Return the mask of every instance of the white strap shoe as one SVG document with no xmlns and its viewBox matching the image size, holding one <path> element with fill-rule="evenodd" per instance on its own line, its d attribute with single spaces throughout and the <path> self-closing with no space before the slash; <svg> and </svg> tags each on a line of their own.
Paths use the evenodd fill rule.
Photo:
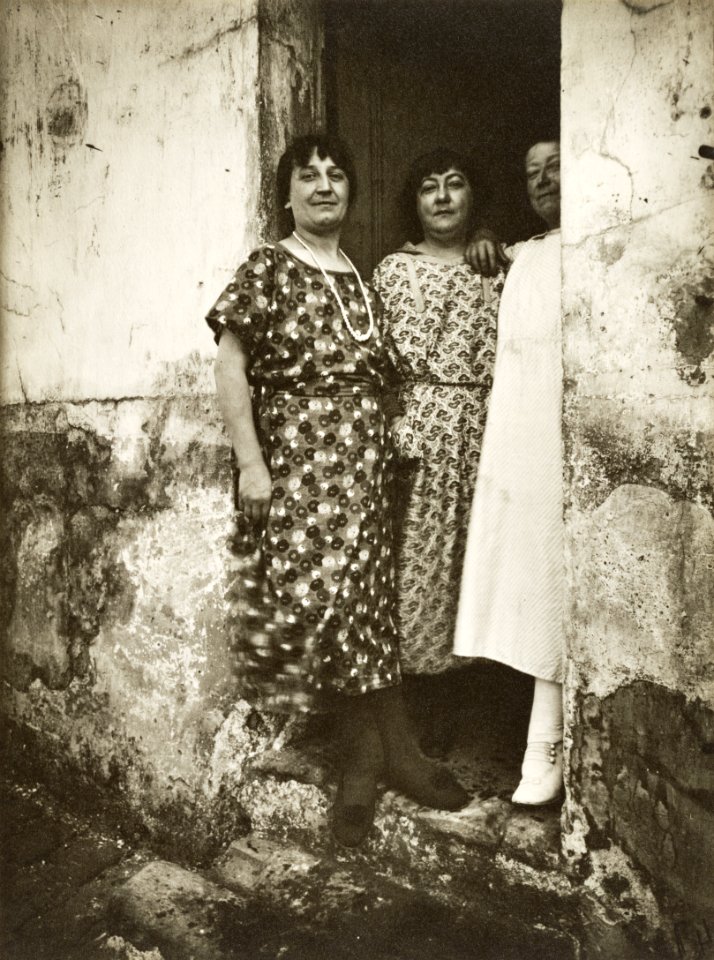
<svg viewBox="0 0 714 960">
<path fill-rule="evenodd" d="M 560 799 L 563 787 L 563 765 L 562 742 L 557 743 L 528 743 L 521 768 L 521 780 L 511 799 L 514 804 L 536 806 L 554 803 Z"/>
</svg>

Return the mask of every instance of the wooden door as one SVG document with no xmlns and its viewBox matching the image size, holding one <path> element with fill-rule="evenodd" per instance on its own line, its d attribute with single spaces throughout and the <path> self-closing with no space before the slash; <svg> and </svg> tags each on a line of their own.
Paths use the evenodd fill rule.
<svg viewBox="0 0 714 960">
<path fill-rule="evenodd" d="M 522 162 L 528 139 L 544 129 L 558 131 L 559 104 L 560 0 L 485 2 L 481 0 L 329 0 L 326 12 L 326 72 L 328 125 L 346 140 L 355 153 L 360 191 L 342 240 L 362 270 L 370 270 L 384 255 L 408 240 L 397 200 L 411 161 L 419 154 L 438 146 L 448 146 L 470 155 L 478 172 L 477 197 L 479 214 L 510 240 L 537 230 L 525 199 Z"/>
</svg>

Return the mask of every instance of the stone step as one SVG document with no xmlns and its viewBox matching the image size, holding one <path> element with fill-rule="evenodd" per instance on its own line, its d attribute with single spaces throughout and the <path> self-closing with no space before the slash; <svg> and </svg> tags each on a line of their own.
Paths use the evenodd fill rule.
<svg viewBox="0 0 714 960">
<path fill-rule="evenodd" d="M 460 812 L 436 811 L 421 807 L 392 791 L 384 790 L 378 804 L 374 827 L 365 843 L 357 852 L 336 848 L 330 832 L 330 811 L 334 795 L 334 773 L 326 755 L 314 750 L 284 749 L 263 753 L 246 767 L 237 798 L 249 818 L 255 838 L 292 842 L 318 857 L 331 856 L 347 862 L 367 862 L 376 872 L 408 886 L 429 890 L 431 895 L 451 903 L 467 902 L 477 889 L 481 898 L 496 904 L 511 895 L 529 898 L 532 921 L 567 930 L 576 928 L 578 891 L 568 877 L 560 848 L 560 813 L 558 807 L 530 809 L 515 807 L 508 799 L 485 790 L 475 790 L 474 800 Z M 448 764 L 463 782 L 473 781 L 476 763 L 455 752 Z"/>
</svg>

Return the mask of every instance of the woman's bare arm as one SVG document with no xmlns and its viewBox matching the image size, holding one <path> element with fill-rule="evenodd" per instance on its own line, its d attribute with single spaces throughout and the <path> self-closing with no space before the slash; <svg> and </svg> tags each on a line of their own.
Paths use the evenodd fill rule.
<svg viewBox="0 0 714 960">
<path fill-rule="evenodd" d="M 221 334 L 215 366 L 215 376 L 218 402 L 235 454 L 239 470 L 238 505 L 248 519 L 255 523 L 266 524 L 272 491 L 272 481 L 263 457 L 254 422 L 250 389 L 247 376 L 248 359 L 238 340 L 228 329 Z"/>
</svg>

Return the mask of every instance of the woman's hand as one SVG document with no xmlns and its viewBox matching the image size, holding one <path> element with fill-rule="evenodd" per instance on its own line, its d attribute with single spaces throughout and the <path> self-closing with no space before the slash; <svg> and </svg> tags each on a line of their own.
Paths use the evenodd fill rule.
<svg viewBox="0 0 714 960">
<path fill-rule="evenodd" d="M 395 435 L 399 430 L 404 420 L 404 415 L 399 415 L 392 418 L 390 422 L 390 432 Z"/>
<path fill-rule="evenodd" d="M 248 520 L 255 525 L 266 526 L 272 494 L 272 481 L 270 473 L 264 462 L 259 460 L 240 467 L 238 490 L 238 506 Z"/>
<path fill-rule="evenodd" d="M 495 233 L 487 228 L 481 228 L 474 233 L 466 249 L 465 258 L 475 271 L 486 277 L 491 277 L 496 275 L 500 266 L 508 264 L 508 259 L 504 253 L 504 244 L 500 243 Z"/>
</svg>

